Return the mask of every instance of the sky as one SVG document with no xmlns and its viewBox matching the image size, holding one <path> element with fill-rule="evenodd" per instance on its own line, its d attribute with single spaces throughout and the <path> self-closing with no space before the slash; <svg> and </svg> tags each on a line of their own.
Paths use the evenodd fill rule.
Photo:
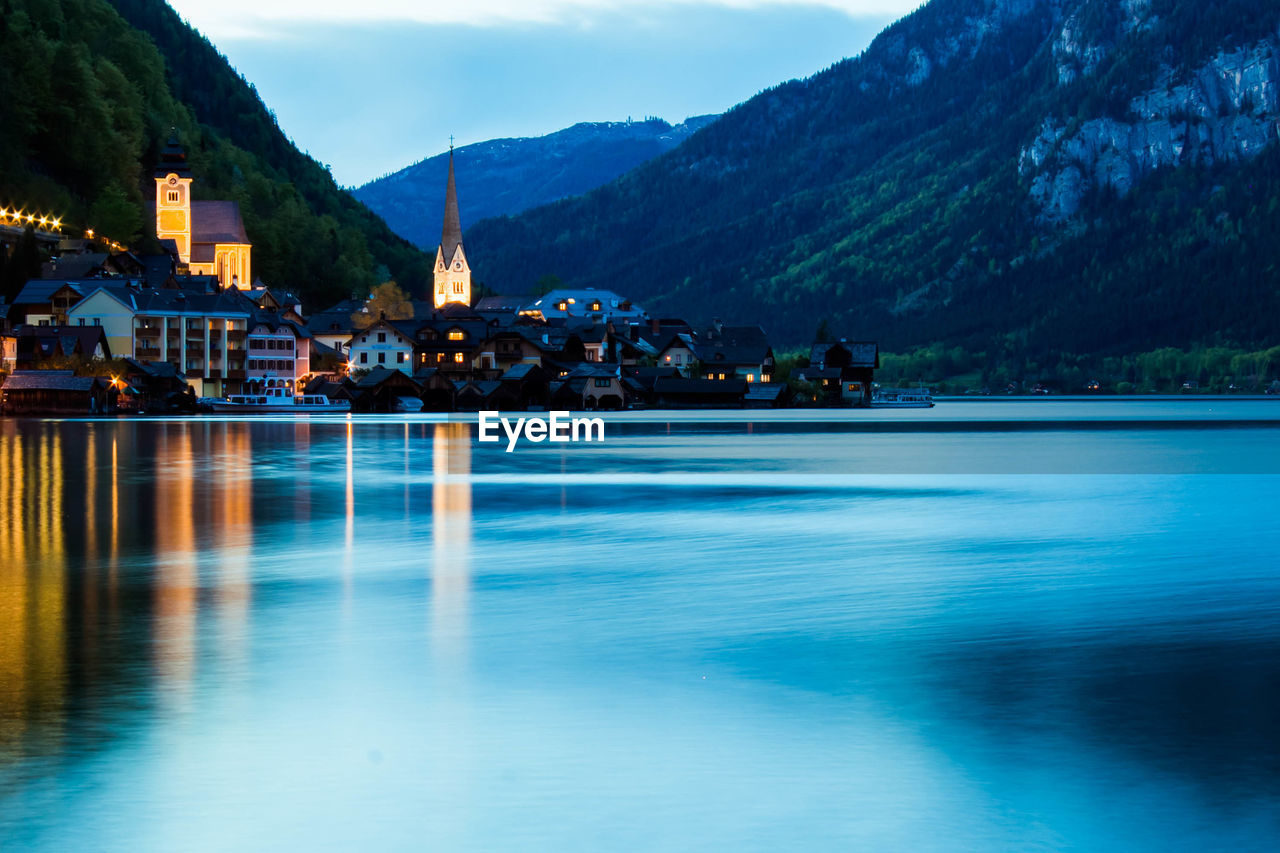
<svg viewBox="0 0 1280 853">
<path fill-rule="evenodd" d="M 338 183 L 353 187 L 447 149 L 451 134 L 458 146 L 494 138 L 543 135 L 582 121 L 617 121 L 654 115 L 675 123 L 689 116 L 722 112 L 762 90 L 789 79 L 806 77 L 865 48 L 883 27 L 919 5 L 919 0 L 407 0 L 256 0 L 169 0 L 178 13 L 205 34 L 257 90 L 295 144 L 329 167 Z"/>
</svg>

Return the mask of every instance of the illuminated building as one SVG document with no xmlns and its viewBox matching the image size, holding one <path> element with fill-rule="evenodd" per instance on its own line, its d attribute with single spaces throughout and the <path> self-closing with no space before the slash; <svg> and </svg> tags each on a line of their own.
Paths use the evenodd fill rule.
<svg viewBox="0 0 1280 853">
<path fill-rule="evenodd" d="M 453 154 L 452 146 L 450 150 L 444 217 L 441 243 L 437 251 L 434 273 L 433 302 L 435 307 L 439 308 L 451 303 L 471 304 L 471 273 L 462 243 L 462 232 L 454 176 Z"/>
<path fill-rule="evenodd" d="M 175 136 L 170 138 L 154 174 L 156 189 L 155 209 L 157 238 L 162 242 L 172 241 L 181 263 L 186 264 L 192 274 L 216 276 L 221 287 L 251 288 L 251 245 L 246 234 L 238 203 L 233 201 L 193 201 L 191 197 L 192 175 L 184 152 Z"/>
</svg>

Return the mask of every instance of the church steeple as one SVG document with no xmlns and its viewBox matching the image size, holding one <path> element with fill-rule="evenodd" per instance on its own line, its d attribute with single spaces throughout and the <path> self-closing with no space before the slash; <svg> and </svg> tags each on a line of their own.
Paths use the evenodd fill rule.
<svg viewBox="0 0 1280 853">
<path fill-rule="evenodd" d="M 462 232 L 454 174 L 453 147 L 451 142 L 449 156 L 447 184 L 441 243 L 437 252 L 434 276 L 433 303 L 437 308 L 453 302 L 469 305 L 471 300 L 471 273 L 462 244 Z"/>
<path fill-rule="evenodd" d="M 458 246 L 462 243 L 462 232 L 456 191 L 452 144 L 449 153 L 448 173 L 441 244 L 441 249 L 446 259 L 451 259 Z"/>
</svg>

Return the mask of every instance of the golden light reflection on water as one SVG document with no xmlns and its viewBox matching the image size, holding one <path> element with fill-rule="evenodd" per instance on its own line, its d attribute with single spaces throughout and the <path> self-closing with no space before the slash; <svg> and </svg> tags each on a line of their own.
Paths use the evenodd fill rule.
<svg viewBox="0 0 1280 853">
<path fill-rule="evenodd" d="M 466 663 L 471 579 L 472 500 L 470 479 L 471 467 L 471 435 L 469 425 L 462 423 L 440 423 L 435 426 L 432 457 L 432 557 L 430 631 L 431 648 L 439 663 L 459 667 Z"/>
<path fill-rule="evenodd" d="M 196 655 L 196 612 L 198 605 L 197 547 L 195 539 L 194 508 L 195 460 L 193 456 L 189 422 L 166 424 L 158 433 L 156 445 L 156 498 L 153 521 L 157 548 L 154 587 L 156 641 L 155 650 L 156 668 L 168 699 L 177 702 L 189 700 Z"/>
<path fill-rule="evenodd" d="M 253 544 L 251 438 L 246 423 L 222 422 L 213 442 L 218 448 L 219 464 L 210 479 L 214 548 L 209 550 L 218 558 L 214 569 L 216 585 L 214 598 L 219 627 L 218 649 L 223 659 L 243 664 L 247 653 L 247 625 L 251 594 L 250 561 Z"/>
<path fill-rule="evenodd" d="M 241 422 L 205 425 L 178 422 L 148 427 L 141 445 L 137 425 L 0 420 L 0 745 L 12 745 L 37 717 L 42 720 L 41 741 L 46 744 L 58 730 L 70 683 L 93 684 L 104 666 L 137 668 L 138 659 L 150 661 L 162 695 L 181 706 L 190 695 L 200 650 L 201 588 L 210 588 L 208 614 L 218 628 L 212 644 L 217 659 L 244 662 L 252 591 L 251 562 L 253 539 L 251 444 L 249 427 Z M 143 611 L 133 613 L 125 626 L 120 618 L 121 586 L 149 587 Z M 125 652 L 120 644 L 140 640 L 147 645 Z"/>
<path fill-rule="evenodd" d="M 11 423 L 0 424 L 0 488 L 7 500 L 0 500 L 0 743 L 10 743 L 22 735 L 30 717 L 49 715 L 61 705 L 66 689 L 66 550 L 62 534 L 64 469 L 61 433 L 42 424 L 34 436 L 25 436 Z"/>
</svg>

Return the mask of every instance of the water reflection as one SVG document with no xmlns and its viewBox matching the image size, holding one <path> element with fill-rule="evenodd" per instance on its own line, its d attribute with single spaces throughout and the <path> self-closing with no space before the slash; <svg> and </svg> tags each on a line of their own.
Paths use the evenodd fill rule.
<svg viewBox="0 0 1280 853">
<path fill-rule="evenodd" d="M 708 435 L 653 425 L 581 454 L 543 447 L 510 455 L 478 445 L 471 426 L 385 420 L 255 423 L 209 420 L 64 423 L 0 420 L 0 843 L 22 849 L 257 847 L 483 847 L 741 846 L 916 849 L 950 838 L 962 848 L 1213 843 L 1256 850 L 1279 837 L 1280 749 L 1275 742 L 1279 583 L 1270 546 L 1279 533 L 1272 477 L 863 478 L 839 470 L 840 452 L 917 454 L 937 436 L 788 434 L 774 427 Z M 1206 437 L 1161 431 L 1080 437 L 1097 448 L 1203 454 Z M 965 433 L 946 440 L 967 452 L 996 453 L 1008 437 Z M 1062 439 L 1027 436 L 1050 454 Z"/>
<path fill-rule="evenodd" d="M 38 734 L 41 741 L 57 740 L 62 730 L 57 718 L 67 687 L 66 545 L 62 533 L 65 494 L 62 433 L 46 427 L 24 434 L 9 423 L 0 422 L 4 440 L 0 444 L 0 488 L 8 499 L 0 502 L 0 743 L 23 745 L 23 736 L 32 720 L 43 720 L 49 724 Z"/>
<path fill-rule="evenodd" d="M 435 426 L 432 448 L 432 547 L 430 637 L 435 659 L 458 670 L 465 664 L 468 627 L 472 523 L 471 462 L 472 437 L 469 425 L 461 423 L 440 423 Z"/>
</svg>

